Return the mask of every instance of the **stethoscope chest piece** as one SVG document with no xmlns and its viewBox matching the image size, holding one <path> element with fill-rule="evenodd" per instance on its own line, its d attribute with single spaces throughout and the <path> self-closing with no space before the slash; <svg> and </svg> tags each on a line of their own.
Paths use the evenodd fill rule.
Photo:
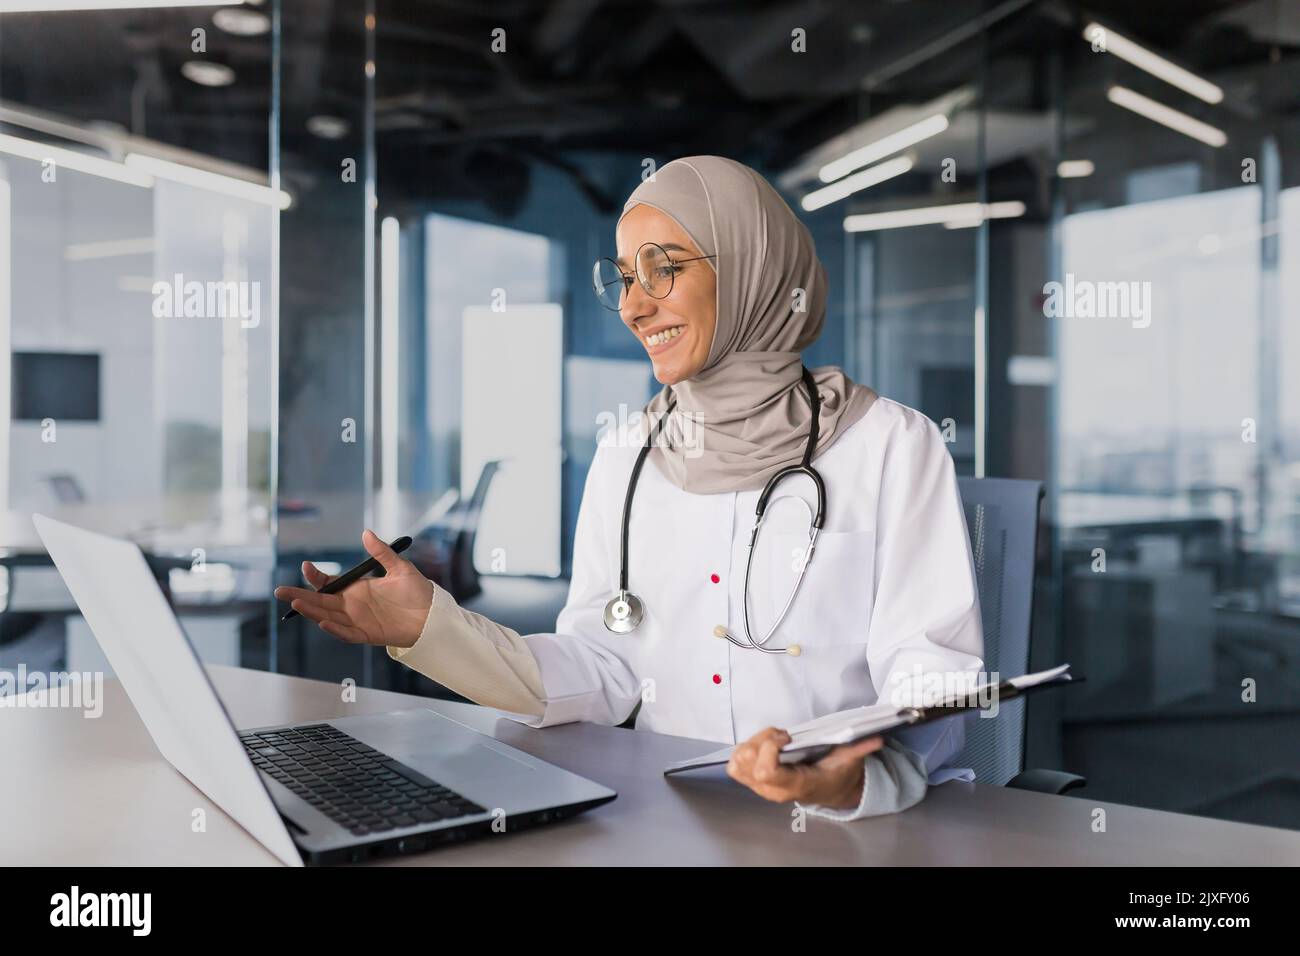
<svg viewBox="0 0 1300 956">
<path fill-rule="evenodd" d="M 630 591 L 620 590 L 604 607 L 604 623 L 607 629 L 614 633 L 623 634 L 629 633 L 636 629 L 642 621 L 644 610 L 641 600 Z"/>
</svg>

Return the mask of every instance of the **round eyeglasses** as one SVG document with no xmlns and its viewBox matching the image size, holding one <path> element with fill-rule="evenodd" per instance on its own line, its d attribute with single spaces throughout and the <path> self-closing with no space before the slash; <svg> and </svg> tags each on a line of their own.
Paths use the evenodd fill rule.
<svg viewBox="0 0 1300 956">
<path fill-rule="evenodd" d="M 654 242 L 646 242 L 639 248 L 635 257 L 635 276 L 650 297 L 661 300 L 671 293 L 675 279 L 682 264 L 703 259 L 713 259 L 716 255 L 697 256 L 685 259 L 674 259 L 664 247 Z M 593 268 L 593 285 L 597 298 L 606 309 L 617 312 L 621 310 L 623 300 L 633 281 L 633 276 L 625 273 L 615 260 L 604 256 L 595 262 Z"/>
</svg>

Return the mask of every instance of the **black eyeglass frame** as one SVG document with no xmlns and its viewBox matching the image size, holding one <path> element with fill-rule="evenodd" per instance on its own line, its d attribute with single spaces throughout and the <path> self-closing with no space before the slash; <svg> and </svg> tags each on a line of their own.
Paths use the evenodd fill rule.
<svg viewBox="0 0 1300 956">
<path fill-rule="evenodd" d="M 666 298 L 671 293 L 675 283 L 677 266 L 690 262 L 716 258 L 717 254 L 704 255 L 683 259 L 676 259 L 662 246 L 657 243 L 650 241 L 640 245 L 633 260 L 639 263 L 641 253 L 648 245 L 657 248 L 674 268 L 670 278 L 668 289 L 661 295 L 656 295 L 650 290 L 649 285 L 638 269 L 635 274 L 625 273 L 615 260 L 605 256 L 597 259 L 593 266 L 593 289 L 602 307 L 609 311 L 620 312 L 622 301 L 630 287 L 634 278 L 640 282 L 647 295 L 656 300 Z M 602 297 L 602 290 L 598 283 L 598 274 L 602 262 L 609 262 L 618 272 L 622 280 L 622 288 L 619 298 L 620 305 L 616 307 L 608 306 Z"/>
</svg>

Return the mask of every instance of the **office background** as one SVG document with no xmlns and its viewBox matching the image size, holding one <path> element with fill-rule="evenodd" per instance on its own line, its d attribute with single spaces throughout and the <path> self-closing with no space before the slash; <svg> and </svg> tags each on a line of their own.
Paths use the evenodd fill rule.
<svg viewBox="0 0 1300 956">
<path fill-rule="evenodd" d="M 66 591 L 23 529 L 35 510 L 140 540 L 204 659 L 358 684 L 446 694 L 372 650 L 336 644 L 299 620 L 281 625 L 268 594 L 308 557 L 346 566 L 358 559 L 360 531 L 420 532 L 412 557 L 471 606 L 525 632 L 549 629 L 564 598 L 574 521 L 598 432 L 638 410 L 655 388 L 642 348 L 590 292 L 591 261 L 611 252 L 620 204 L 647 172 L 678 156 L 718 152 L 758 167 L 811 228 L 831 282 L 829 317 L 808 364 L 831 364 L 940 423 L 960 474 L 1041 479 L 1047 488 L 1036 581 L 1033 666 L 1069 661 L 1089 679 L 1074 695 L 1029 705 L 1027 765 L 1080 772 L 1096 799 L 1300 828 L 1300 235 L 1300 2 L 1149 2 L 715 2 L 303 0 L 206 7 L 47 11 L 36 1 L 1 3 L 0 74 L 0 508 L 0 667 L 85 670 L 104 666 Z M 807 211 L 826 164 L 871 145 L 880 182 Z M 1099 314 L 1048 284 L 1072 282 L 1134 291 L 1120 314 Z M 1183 66 L 1208 86 L 1187 91 L 1126 56 L 1132 44 Z"/>
</svg>

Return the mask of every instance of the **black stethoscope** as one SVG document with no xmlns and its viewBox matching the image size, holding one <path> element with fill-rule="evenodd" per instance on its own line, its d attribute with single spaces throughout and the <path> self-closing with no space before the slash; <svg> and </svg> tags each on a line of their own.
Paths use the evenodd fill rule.
<svg viewBox="0 0 1300 956">
<path fill-rule="evenodd" d="M 758 499 L 755 519 L 749 542 L 742 602 L 745 632 L 743 641 L 734 636 L 722 624 L 714 629 L 715 636 L 724 638 L 742 649 L 753 649 L 771 653 L 798 655 L 802 652 L 799 644 L 792 644 L 787 647 L 768 647 L 767 643 L 785 618 L 797 594 L 814 552 L 816 539 L 824 521 L 826 502 L 825 484 L 820 474 L 811 464 L 819 436 L 820 397 L 811 372 L 803 366 L 802 378 L 810 399 L 812 414 L 808 437 L 802 463 L 781 469 L 770 478 Z M 749 584 L 756 539 L 772 494 L 783 479 L 803 474 L 812 480 L 816 488 L 817 506 L 815 514 L 810 511 L 809 547 L 799 563 L 798 576 L 790 595 L 775 622 L 761 640 L 755 640 L 750 632 L 749 613 Z M 673 399 L 639 452 L 631 474 L 625 498 L 621 530 L 619 590 L 604 607 L 604 624 L 613 633 L 628 634 L 638 627 L 644 615 L 644 604 L 628 587 L 628 545 L 630 513 L 639 475 L 648 454 L 676 404 Z"/>
</svg>

